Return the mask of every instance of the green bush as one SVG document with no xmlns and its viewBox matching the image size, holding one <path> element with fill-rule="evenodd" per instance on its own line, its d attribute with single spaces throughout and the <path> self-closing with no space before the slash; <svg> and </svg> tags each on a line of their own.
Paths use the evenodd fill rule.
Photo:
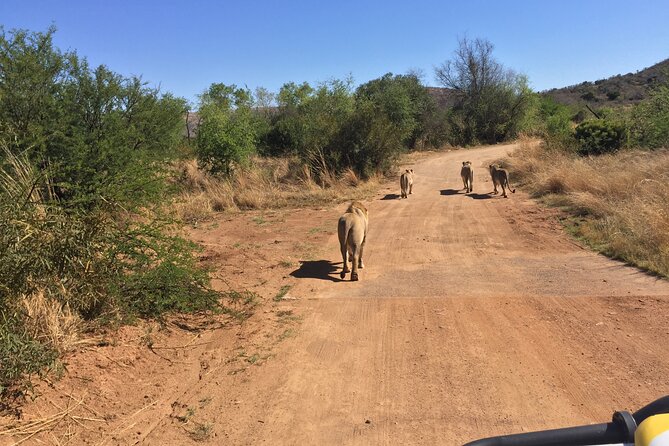
<svg viewBox="0 0 669 446">
<path fill-rule="evenodd" d="M 249 91 L 235 86 L 215 83 L 201 96 L 200 107 L 199 111 L 201 122 L 198 129 L 196 154 L 202 165 L 213 174 L 221 174 L 229 176 L 236 165 L 246 165 L 251 155 L 256 152 L 257 136 L 257 125 L 251 111 L 251 95 Z"/>
<path fill-rule="evenodd" d="M 352 80 L 331 80 L 313 88 L 307 83 L 300 84 L 290 83 L 284 85 L 278 95 L 278 112 L 272 120 L 272 126 L 265 141 L 270 154 L 296 154 L 308 165 L 317 178 L 330 176 L 351 168 L 364 177 L 389 170 L 401 152 L 430 144 L 439 144 L 447 138 L 448 127 L 445 120 L 437 121 L 435 104 L 425 88 L 415 75 L 393 75 L 389 73 L 382 77 L 363 84 L 352 93 Z"/>
<path fill-rule="evenodd" d="M 57 353 L 51 349 L 33 339 L 22 327 L 20 321 L 4 309 L 0 309 L 0 365 L 0 410 L 6 408 L 5 404 L 9 399 L 19 397 L 22 393 L 22 389 L 16 386 L 24 377 L 41 373 L 47 367 L 51 366 L 57 358 Z"/>
<path fill-rule="evenodd" d="M 624 126 L 610 121 L 602 120 L 593 120 L 584 122 L 578 125 L 575 130 L 575 137 L 579 145 L 578 152 L 583 155 L 596 155 L 615 152 L 620 149 L 625 139 L 626 132 Z"/>
<path fill-rule="evenodd" d="M 217 308 L 219 295 L 210 289 L 207 272 L 199 268 L 193 253 L 196 246 L 174 235 L 178 227 L 161 214 L 161 202 L 168 192 L 166 174 L 170 160 L 177 156 L 177 146 L 182 137 L 184 101 L 148 87 L 137 77 L 125 78 L 102 66 L 92 69 L 74 53 L 63 53 L 52 45 L 53 28 L 44 33 L 21 31 L 6 32 L 0 27 L 0 237 L 0 354 L 0 385 L 5 389 L 20 384 L 21 377 L 32 374 L 51 360 L 51 350 L 28 336 L 23 328 L 19 300 L 38 292 L 89 320 L 101 316 L 120 319 L 138 316 L 158 317 L 167 311 L 193 311 Z"/>
<path fill-rule="evenodd" d="M 662 85 L 657 88 L 651 93 L 650 97 L 637 105 L 631 112 L 630 129 L 631 143 L 637 146 L 654 149 L 664 147 L 669 147 L 669 85 Z"/>
<path fill-rule="evenodd" d="M 608 100 L 615 100 L 619 98 L 620 96 L 620 91 L 610 91 L 606 93 Z"/>
<path fill-rule="evenodd" d="M 418 142 L 429 138 L 427 123 L 430 116 L 436 112 L 436 104 L 416 75 L 395 75 L 388 73 L 383 76 L 361 85 L 355 90 L 356 109 L 364 108 L 366 103 L 371 103 L 374 107 L 373 114 L 382 116 L 397 129 L 394 136 L 398 138 L 398 142 L 407 150 L 414 148 Z"/>
<path fill-rule="evenodd" d="M 355 111 L 347 123 L 340 136 L 340 142 L 334 145 L 341 157 L 340 168 L 351 167 L 360 175 L 365 178 L 376 173 L 388 173 L 394 166 L 399 156 L 405 149 L 402 140 L 402 129 L 395 124 L 370 101 L 358 100 Z"/>
</svg>

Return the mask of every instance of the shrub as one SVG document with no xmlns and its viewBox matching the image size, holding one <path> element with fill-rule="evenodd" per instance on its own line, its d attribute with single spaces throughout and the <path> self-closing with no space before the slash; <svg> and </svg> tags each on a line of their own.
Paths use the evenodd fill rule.
<svg viewBox="0 0 669 446">
<path fill-rule="evenodd" d="M 229 86 L 215 83 L 201 96 L 200 113 L 201 123 L 198 129 L 196 154 L 202 165 L 212 173 L 229 176 L 236 165 L 246 165 L 250 157 L 256 150 L 257 137 L 256 132 L 258 127 L 250 108 L 251 102 L 251 94 L 246 90 L 238 88 L 234 85 Z"/>
<path fill-rule="evenodd" d="M 31 337 L 22 326 L 21 322 L 2 307 L 0 314 L 0 364 L 3 364 L 0 368 L 0 409 L 5 409 L 9 399 L 19 397 L 23 390 L 16 385 L 23 377 L 40 373 L 44 368 L 53 364 L 57 357 L 57 352 L 42 344 Z"/>
<path fill-rule="evenodd" d="M 619 98 L 620 96 L 620 91 L 610 91 L 606 93 L 608 100 L 615 100 Z"/>
<path fill-rule="evenodd" d="M 0 217 L 0 308 L 3 324 L 0 339 L 0 353 L 14 352 L 14 363 L 2 357 L 2 387 L 10 386 L 25 374 L 31 374 L 47 362 L 51 349 L 42 344 L 46 339 L 33 339 L 26 321 L 30 313 L 23 306 L 27 296 L 41 295 L 55 311 L 64 308 L 85 319 L 103 316 L 117 318 L 140 316 L 158 317 L 166 311 L 193 311 L 215 307 L 218 295 L 209 288 L 207 273 L 197 266 L 193 253 L 195 246 L 176 236 L 176 226 L 160 213 L 160 203 L 167 191 L 165 175 L 169 160 L 175 157 L 183 123 L 184 101 L 148 87 L 137 77 L 125 78 L 102 66 L 92 69 L 74 53 L 62 53 L 52 45 L 53 28 L 44 34 L 17 30 L 6 34 L 0 27 Z"/>
<path fill-rule="evenodd" d="M 637 105 L 631 112 L 631 118 L 630 131 L 632 143 L 640 147 L 645 147 L 653 149 L 663 147 L 669 147 L 669 86 L 663 85 L 654 90 L 648 99 Z"/>
<path fill-rule="evenodd" d="M 590 101 L 596 101 L 596 98 L 593 92 L 591 91 L 586 91 L 586 92 L 580 95 L 580 96 L 583 100 Z"/>
<path fill-rule="evenodd" d="M 624 127 L 619 124 L 604 120 L 594 120 L 584 122 L 578 125 L 575 130 L 575 137 L 579 144 L 578 150 L 581 155 L 597 155 L 614 152 L 620 149 L 624 141 L 626 132 Z"/>
<path fill-rule="evenodd" d="M 388 73 L 381 77 L 368 82 L 358 87 L 355 94 L 356 100 L 356 109 L 360 109 L 367 103 L 373 104 L 375 110 L 365 110 L 371 111 L 376 115 L 381 115 L 397 129 L 394 136 L 405 149 L 412 149 L 420 141 L 428 137 L 426 124 L 429 116 L 437 111 L 434 101 L 416 75 L 395 75 Z"/>
</svg>

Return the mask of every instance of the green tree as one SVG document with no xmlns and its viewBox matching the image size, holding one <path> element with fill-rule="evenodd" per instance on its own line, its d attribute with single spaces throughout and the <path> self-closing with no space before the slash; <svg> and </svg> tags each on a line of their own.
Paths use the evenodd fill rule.
<svg viewBox="0 0 669 446">
<path fill-rule="evenodd" d="M 458 100 L 451 123 L 454 130 L 458 132 L 459 142 L 466 144 L 478 142 L 495 143 L 516 135 L 519 129 L 530 102 L 530 90 L 525 77 L 507 69 L 493 57 L 493 44 L 487 40 L 478 38 L 472 41 L 466 37 L 460 40 L 453 58 L 435 69 L 436 80 L 445 87 L 455 90 L 458 95 Z"/>
<path fill-rule="evenodd" d="M 665 84 L 659 86 L 651 92 L 649 98 L 638 104 L 631 112 L 630 129 L 632 143 L 640 147 L 654 148 L 669 147 L 669 85 Z"/>
<path fill-rule="evenodd" d="M 201 123 L 198 129 L 196 155 L 206 169 L 215 174 L 231 175 L 235 165 L 245 165 L 256 150 L 257 136 L 257 130 L 251 108 L 252 104 L 252 94 L 246 89 L 238 88 L 234 85 L 227 85 L 219 83 L 214 83 L 200 96 L 200 115 Z"/>
<path fill-rule="evenodd" d="M 280 90 L 276 98 L 278 106 L 277 114 L 271 118 L 271 128 L 267 135 L 266 143 L 269 154 L 274 155 L 297 154 L 300 147 L 304 147 L 305 127 L 305 107 L 307 102 L 312 98 L 314 90 L 309 84 L 305 82 L 299 85 L 292 82 L 283 85 Z"/>
<path fill-rule="evenodd" d="M 376 108 L 371 112 L 375 114 L 382 113 L 388 121 L 398 127 L 397 131 L 401 144 L 407 149 L 414 148 L 417 142 L 426 136 L 426 120 L 435 110 L 435 103 L 416 75 L 393 75 L 388 73 L 380 78 L 367 82 L 356 89 L 356 101 L 360 104 L 368 100 Z"/>
<path fill-rule="evenodd" d="M 111 203 L 126 207 L 143 205 L 155 199 L 163 183 L 158 179 L 161 165 L 176 154 L 175 147 L 180 138 L 184 101 L 148 87 L 137 77 L 125 78 L 102 66 L 93 70 L 73 52 L 64 53 L 53 47 L 52 38 L 55 29 L 51 28 L 45 33 L 22 31 L 0 32 L 0 137 L 14 153 L 26 153 L 31 162 L 42 169 L 48 168 L 59 199 L 68 201 L 68 206 L 85 207 L 107 206 Z"/>
<path fill-rule="evenodd" d="M 12 356 L 10 374 L 0 373 L 0 397 L 25 373 L 31 373 L 52 359 L 52 352 L 26 332 L 18 300 L 37 292 L 61 305 L 67 305 L 83 317 L 140 315 L 157 316 L 166 311 L 188 311 L 216 307 L 219 295 L 210 289 L 206 272 L 199 268 L 192 254 L 196 246 L 170 234 L 175 230 L 170 220 L 161 216 L 161 200 L 167 190 L 165 173 L 182 137 L 185 101 L 147 86 L 139 77 L 124 77 L 102 66 L 93 69 L 73 52 L 62 52 L 53 46 L 52 37 L 55 30 L 51 27 L 46 33 L 0 30 L 0 357 Z"/>
<path fill-rule="evenodd" d="M 338 172 L 348 165 L 350 144 L 342 139 L 342 132 L 354 111 L 355 101 L 352 92 L 352 79 L 340 80 L 335 79 L 322 83 L 315 88 L 306 83 L 299 84 L 289 83 L 283 85 L 278 95 L 279 109 L 269 138 L 273 154 L 295 154 L 311 167 L 313 173 L 319 178 L 324 179 L 328 174 Z"/>
</svg>

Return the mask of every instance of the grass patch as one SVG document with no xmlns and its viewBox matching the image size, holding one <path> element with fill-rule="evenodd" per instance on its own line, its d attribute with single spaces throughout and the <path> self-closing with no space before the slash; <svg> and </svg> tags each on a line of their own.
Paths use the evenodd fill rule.
<svg viewBox="0 0 669 446">
<path fill-rule="evenodd" d="M 213 430 L 213 424 L 209 423 L 195 423 L 195 427 L 188 431 L 190 437 L 195 441 L 203 441 L 207 440 L 212 436 Z"/>
<path fill-rule="evenodd" d="M 282 324 L 299 321 L 303 318 L 299 315 L 295 315 L 292 310 L 281 310 L 283 311 L 278 311 L 276 314 L 278 318 L 278 322 Z"/>
<path fill-rule="evenodd" d="M 269 223 L 264 219 L 264 217 L 263 216 L 257 216 L 252 218 L 252 220 L 258 225 L 264 225 Z"/>
<path fill-rule="evenodd" d="M 294 337 L 296 334 L 295 330 L 291 328 L 288 328 L 281 333 L 278 338 L 278 341 L 282 341 L 289 338 Z"/>
<path fill-rule="evenodd" d="M 533 196 L 541 198 L 547 204 L 560 207 L 574 217 L 565 221 L 567 230 L 594 250 L 664 277 L 669 277 L 669 187 L 669 150 L 646 151 L 630 150 L 594 157 L 583 157 L 561 150 L 525 144 L 507 160 L 512 173 Z"/>
<path fill-rule="evenodd" d="M 274 296 L 273 300 L 276 302 L 283 300 L 283 299 L 287 294 L 292 287 L 291 285 L 285 285 L 280 288 L 280 289 L 278 293 Z"/>
<path fill-rule="evenodd" d="M 254 210 L 296 208 L 329 205 L 351 200 L 363 200 L 369 198 L 376 190 L 383 180 L 383 176 L 373 176 L 367 181 L 358 180 L 352 181 L 350 172 L 345 172 L 338 178 L 333 178 L 324 185 L 319 185 L 296 157 L 270 158 L 254 157 L 247 168 L 235 171 L 231 178 L 222 178 L 211 175 L 199 168 L 196 160 L 186 160 L 175 163 L 172 170 L 173 180 L 183 192 L 172 203 L 172 212 L 185 222 L 193 224 L 212 219 L 217 212 L 235 212 L 241 210 Z M 259 225 L 267 223 L 262 217 L 256 217 Z"/>
<path fill-rule="evenodd" d="M 243 321 L 247 319 L 252 315 L 255 308 L 260 303 L 261 299 L 257 293 L 248 290 L 242 291 L 233 291 L 235 290 L 222 293 L 225 300 L 225 304 L 222 311 L 230 315 L 239 321 Z"/>
</svg>

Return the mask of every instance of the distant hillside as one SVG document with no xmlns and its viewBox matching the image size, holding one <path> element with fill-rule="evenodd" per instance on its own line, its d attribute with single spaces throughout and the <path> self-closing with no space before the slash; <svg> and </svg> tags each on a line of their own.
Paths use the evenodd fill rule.
<svg viewBox="0 0 669 446">
<path fill-rule="evenodd" d="M 558 102 L 566 104 L 579 104 L 586 103 L 597 106 L 615 106 L 633 104 L 638 102 L 647 97 L 648 93 L 652 87 L 668 80 L 669 70 L 669 59 L 637 72 L 614 76 L 607 79 L 598 80 L 593 82 L 584 82 L 580 84 L 557 89 L 553 89 L 542 92 L 542 94 L 552 97 Z"/>
</svg>

